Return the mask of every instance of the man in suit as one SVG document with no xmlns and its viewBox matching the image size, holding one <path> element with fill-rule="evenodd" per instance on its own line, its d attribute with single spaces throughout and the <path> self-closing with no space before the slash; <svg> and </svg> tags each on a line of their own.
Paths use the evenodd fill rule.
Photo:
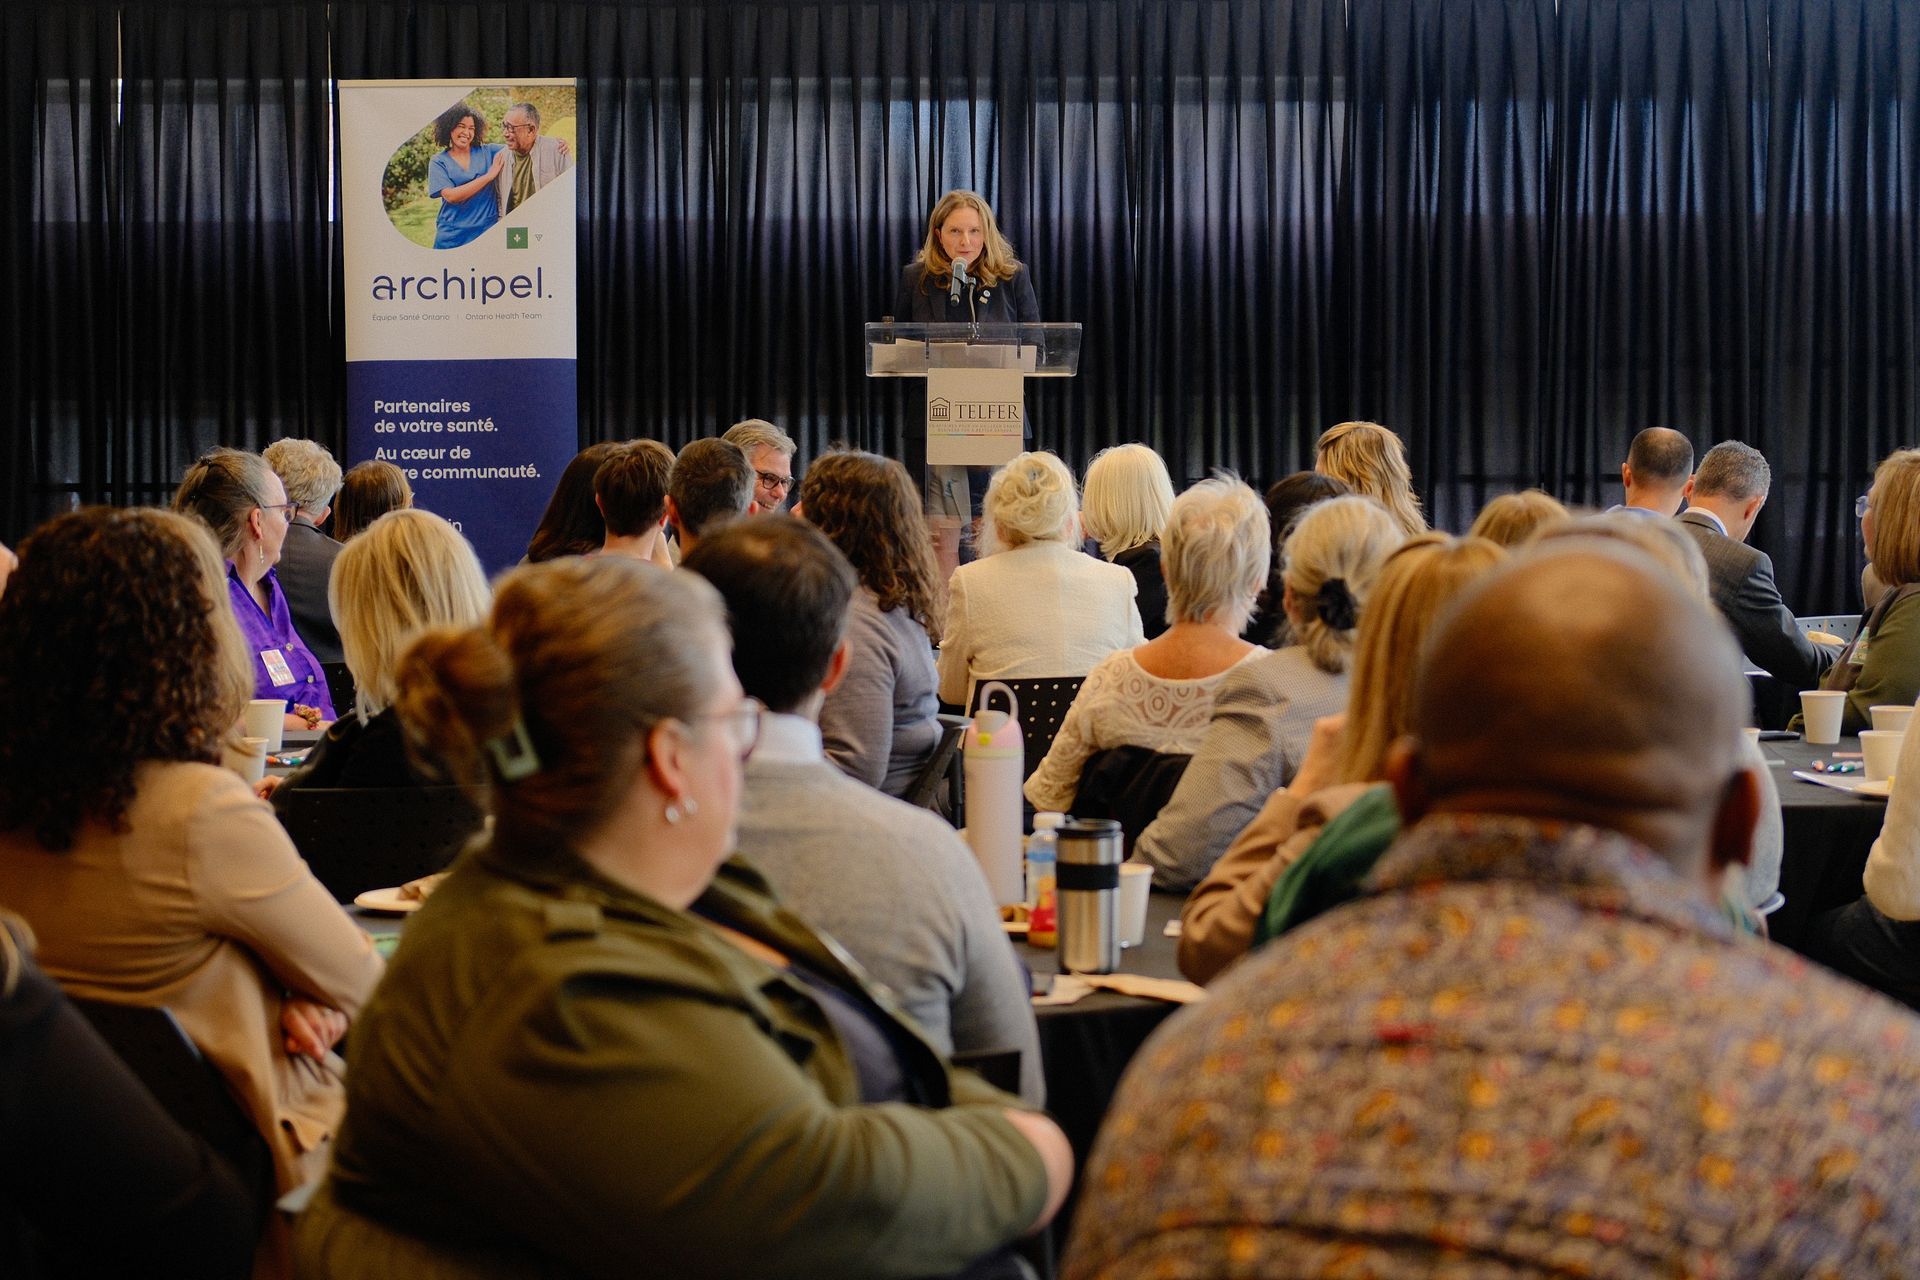
<svg viewBox="0 0 1920 1280">
<path fill-rule="evenodd" d="M 501 216 L 509 215 L 535 193 L 568 169 L 571 160 L 564 142 L 540 134 L 541 121 L 539 112 L 533 104 L 524 102 L 511 107 L 505 114 L 503 122 L 509 156 L 495 183 L 495 192 Z"/>
<path fill-rule="evenodd" d="M 321 664 L 344 662 L 341 641 L 329 608 L 328 587 L 332 565 L 343 546 L 320 529 L 330 515 L 331 503 L 342 485 L 342 469 L 325 447 L 311 440 L 286 438 L 269 445 L 262 454 L 282 482 L 289 500 L 298 505 L 289 525 L 276 570 L 296 632 Z"/>
<path fill-rule="evenodd" d="M 1728 440 L 1709 449 L 1691 483 L 1690 504 L 1679 521 L 1698 544 L 1708 564 L 1713 601 L 1730 624 L 1750 661 L 1799 691 L 1814 688 L 1838 655 L 1835 649 L 1814 644 L 1798 628 L 1777 587 L 1769 556 L 1744 544 L 1770 489 L 1770 468 L 1763 455 L 1748 445 Z"/>
<path fill-rule="evenodd" d="M 1667 428 L 1653 427 L 1641 431 L 1633 439 L 1626 462 L 1622 464 L 1621 475 L 1625 493 L 1623 503 L 1610 509 L 1666 518 L 1674 516 L 1688 497 L 1694 461 L 1693 447 L 1685 435 Z"/>
</svg>

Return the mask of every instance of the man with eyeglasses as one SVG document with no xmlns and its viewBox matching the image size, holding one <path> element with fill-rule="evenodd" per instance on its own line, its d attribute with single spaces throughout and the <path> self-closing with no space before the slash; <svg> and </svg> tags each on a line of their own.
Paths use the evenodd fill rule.
<svg viewBox="0 0 1920 1280">
<path fill-rule="evenodd" d="M 738 422 L 726 432 L 723 439 L 740 447 L 747 455 L 755 476 L 755 487 L 753 513 L 767 513 L 781 510 L 791 493 L 795 482 L 792 459 L 797 451 L 796 442 L 780 427 L 765 419 L 753 418 Z"/>
<path fill-rule="evenodd" d="M 539 190 L 570 168 L 569 150 L 564 140 L 540 136 L 541 120 L 539 111 L 531 102 L 521 102 L 506 111 L 503 123 L 509 158 L 494 185 L 502 218 L 511 213 Z"/>
</svg>

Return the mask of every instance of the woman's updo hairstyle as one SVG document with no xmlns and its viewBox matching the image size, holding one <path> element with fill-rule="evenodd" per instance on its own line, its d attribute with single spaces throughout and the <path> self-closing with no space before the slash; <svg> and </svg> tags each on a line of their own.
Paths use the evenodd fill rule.
<svg viewBox="0 0 1920 1280">
<path fill-rule="evenodd" d="M 1000 548 L 1011 549 L 1033 542 L 1072 540 L 1078 512 L 1078 495 L 1074 476 L 1061 459 L 1048 451 L 1021 453 L 991 476 L 983 508 L 991 528 L 990 532 Z"/>
<path fill-rule="evenodd" d="M 498 581 L 490 616 L 481 626 L 427 630 L 401 657 L 396 708 L 420 763 L 441 768 L 492 811 L 501 836 L 576 841 L 607 820 L 644 760 L 645 735 L 662 719 L 694 720 L 719 692 L 720 666 L 713 658 L 731 648 L 722 601 L 715 590 L 695 574 L 667 573 L 624 557 L 565 558 L 513 570 Z"/>
<path fill-rule="evenodd" d="M 1310 507 L 1300 516 L 1284 545 L 1283 585 L 1291 590 L 1295 607 L 1302 616 L 1294 617 L 1296 640 L 1305 647 L 1309 658 L 1324 671 L 1337 674 L 1346 670 L 1351 656 L 1354 632 L 1381 565 L 1406 540 L 1400 526 L 1385 508 L 1369 498 L 1356 495 L 1334 498 Z"/>
</svg>

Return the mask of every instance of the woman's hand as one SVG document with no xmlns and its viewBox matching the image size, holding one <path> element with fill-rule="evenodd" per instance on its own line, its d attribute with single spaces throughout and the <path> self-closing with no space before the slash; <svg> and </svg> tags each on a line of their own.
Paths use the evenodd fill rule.
<svg viewBox="0 0 1920 1280">
<path fill-rule="evenodd" d="M 503 170 L 506 162 L 507 150 L 503 148 L 495 152 L 489 171 L 489 177 L 497 177 Z"/>
<path fill-rule="evenodd" d="M 1294 797 L 1303 798 L 1333 784 L 1336 779 L 1346 719 L 1345 712 L 1315 720 L 1308 748 L 1299 770 L 1286 790 Z"/>
<path fill-rule="evenodd" d="M 284 782 L 284 776 L 279 775 L 267 774 L 259 782 L 254 785 L 254 792 L 257 797 L 264 800 L 269 800 L 273 794 Z"/>
<path fill-rule="evenodd" d="M 345 1034 L 349 1023 L 346 1016 L 338 1011 L 303 996 L 294 995 L 287 998 L 283 1004 L 280 1017 L 285 1049 L 290 1056 L 307 1056 L 317 1060 L 324 1059 Z"/>
</svg>

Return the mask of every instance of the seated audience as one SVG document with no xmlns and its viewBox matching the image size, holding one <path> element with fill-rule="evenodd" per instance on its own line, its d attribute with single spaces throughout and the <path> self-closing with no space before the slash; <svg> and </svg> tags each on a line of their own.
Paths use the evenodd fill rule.
<svg viewBox="0 0 1920 1280">
<path fill-rule="evenodd" d="M 412 919 L 355 1040 L 349 1110 L 329 1181 L 300 1221 L 298 1245 L 305 1273 L 340 1279 L 437 1272 L 458 1275 L 931 1276 L 956 1273 L 1052 1218 L 1071 1178 L 1071 1152 L 1056 1126 L 947 1062 L 742 862 L 730 860 L 743 765 L 757 739 L 762 712 L 735 681 L 721 599 L 697 574 L 655 572 L 622 558 L 596 556 L 522 567 L 501 578 L 486 626 L 428 631 L 402 661 L 399 708 L 407 726 L 494 814 L 491 838 L 466 854 Z"/>
<path fill-rule="evenodd" d="M 203 1141 L 182 1129 L 31 958 L 33 939 L 23 920 L 0 913 L 0 1144 L 15 1157 L 0 1164 L 0 1271 L 7 1275 L 55 1277 L 175 1276 L 206 1280 L 242 1280 L 250 1273 L 258 1210 L 227 1164 Z"/>
<path fill-rule="evenodd" d="M 1171 624 L 1158 639 L 1114 653 L 1095 666 L 1068 711 L 1046 755 L 1023 789 L 1035 809 L 1124 818 L 1075 805 L 1085 763 L 1098 752 L 1134 746 L 1159 754 L 1188 756 L 1197 750 L 1210 724 L 1215 693 L 1228 673 L 1248 659 L 1268 652 L 1239 638 L 1240 629 L 1266 576 L 1271 551 L 1266 511 L 1257 494 L 1237 481 L 1218 479 L 1198 482 L 1175 501 L 1165 522 L 1163 564 L 1169 598 L 1166 614 Z"/>
<path fill-rule="evenodd" d="M 163 510 L 90 508 L 44 523 L 22 546 L 20 569 L 0 606 L 0 899 L 19 911 L 41 939 L 40 964 L 69 994 L 93 1000 L 167 1008 L 226 1081 L 270 1148 L 282 1193 L 319 1176 L 345 1099 L 335 1045 L 381 975 L 382 963 L 369 940 L 313 877 L 272 815 L 236 774 L 215 764 L 252 691 L 247 651 L 224 598 L 221 555 L 200 524 Z M 101 693 L 101 672 L 112 673 L 112 693 Z"/>
<path fill-rule="evenodd" d="M 1414 492 L 1405 446 L 1396 433 L 1377 423 L 1356 421 L 1341 423 L 1323 433 L 1316 445 L 1315 470 L 1347 485 L 1355 493 L 1374 499 L 1394 517 L 1405 537 L 1414 537 L 1428 529 L 1418 496 Z"/>
<path fill-rule="evenodd" d="M 1566 507 L 1548 494 L 1534 488 L 1494 498 L 1478 513 L 1468 536 L 1485 539 L 1505 548 L 1515 549 L 1527 543 L 1544 531 L 1566 524 L 1572 518 Z"/>
<path fill-rule="evenodd" d="M 1274 792 L 1184 904 L 1178 954 L 1181 971 L 1191 980 L 1207 983 L 1254 946 L 1295 922 L 1309 909 L 1324 909 L 1350 897 L 1398 829 L 1398 815 L 1385 780 L 1388 751 L 1408 730 L 1412 708 L 1413 673 L 1422 642 L 1443 610 L 1506 559 L 1503 549 L 1485 539 L 1426 534 L 1401 547 L 1383 565 L 1357 634 L 1346 713 L 1322 721 L 1299 771 L 1288 786 Z M 1301 903 L 1297 892 L 1269 909 L 1277 886 L 1311 849 L 1309 869 L 1318 864 L 1311 902 Z M 1350 811 L 1354 815 L 1343 827 L 1366 826 L 1338 844 L 1318 839 L 1331 822 Z"/>
<path fill-rule="evenodd" d="M 1167 630 L 1167 589 L 1161 567 L 1161 538 L 1175 495 L 1164 462 L 1153 449 L 1137 443 L 1107 448 L 1094 456 L 1086 471 L 1082 500 L 1083 534 L 1097 542 L 1103 558 L 1128 569 L 1136 577 L 1136 603 L 1145 636 L 1150 641 Z"/>
<path fill-rule="evenodd" d="M 475 626 L 485 617 L 490 601 L 487 583 L 474 551 L 462 534 L 443 518 L 421 509 L 388 512 L 344 549 L 335 565 L 331 586 L 332 610 L 339 622 L 348 667 L 356 683 L 356 706 L 329 727 L 306 764 L 283 780 L 267 777 L 259 789 L 280 804 L 301 788 L 393 788 L 431 785 L 410 763 L 395 707 L 399 657 L 419 632 L 433 626 Z"/>
<path fill-rule="evenodd" d="M 1268 581 L 1243 632 L 1243 638 L 1271 649 L 1283 648 L 1295 642 L 1281 602 L 1284 590 L 1284 543 L 1298 519 L 1308 508 L 1329 498 L 1347 495 L 1352 492 L 1343 482 L 1313 471 L 1295 472 L 1272 485 L 1266 490 L 1265 501 L 1275 546 Z"/>
<path fill-rule="evenodd" d="M 413 507 L 413 495 L 405 473 L 393 463 L 383 460 L 368 460 L 347 469 L 333 505 L 332 528 L 334 539 L 343 545 L 389 511 Z"/>
<path fill-rule="evenodd" d="M 1877 469 L 1860 521 L 1868 559 L 1887 588 L 1877 604 L 1864 616 L 1858 636 L 1846 646 L 1820 687 L 1848 692 L 1842 730 L 1851 734 L 1870 726 L 1870 707 L 1888 704 L 1912 705 L 1920 695 L 1920 449 L 1904 449 L 1891 454 Z"/>
<path fill-rule="evenodd" d="M 1009 944 L 983 874 L 969 847 L 940 816 L 881 794 L 841 773 L 827 761 L 815 717 L 825 693 L 846 674 L 851 661 L 846 634 L 856 575 L 829 540 L 799 520 L 736 522 L 704 540 L 682 563 L 720 590 L 733 636 L 733 667 L 745 692 L 768 708 L 758 743 L 746 768 L 735 852 L 767 877 L 782 902 L 848 949 L 868 974 L 885 985 L 941 1054 L 974 1050 L 1018 1050 L 1024 1099 L 1037 1106 L 1045 1098 L 1039 1047 L 1026 977 Z"/>
<path fill-rule="evenodd" d="M 1714 603 L 1726 619 L 1749 660 L 1796 689 L 1812 689 L 1835 661 L 1835 649 L 1813 643 L 1799 630 L 1776 585 L 1771 559 L 1745 542 L 1770 490 L 1771 476 L 1765 457 L 1748 445 L 1726 440 L 1707 451 L 1693 480 L 1689 506 L 1678 519 L 1706 556 Z"/>
<path fill-rule="evenodd" d="M 669 477 L 667 512 L 682 557 L 693 548 L 700 536 L 750 512 L 756 477 L 742 448 L 719 438 L 703 438 L 688 443 L 677 456 Z"/>
<path fill-rule="evenodd" d="M 204 455 L 190 467 L 172 502 L 174 510 L 196 517 L 211 530 L 227 561 L 227 584 L 231 610 L 239 626 L 252 673 L 253 699 L 280 699 L 287 703 L 286 727 L 308 731 L 336 718 L 323 667 L 294 628 L 288 603 L 274 570 L 286 538 L 294 505 L 287 498 L 279 478 L 259 455 L 221 448 Z"/>
<path fill-rule="evenodd" d="M 621 448 L 621 442 L 603 441 L 589 446 L 578 452 L 563 470 L 529 544 L 525 559 L 530 563 L 541 563 L 564 556 L 587 556 L 598 550 L 605 543 L 606 529 L 594 496 L 594 482 L 600 466 Z"/>
<path fill-rule="evenodd" d="M 754 494 L 750 512 L 755 514 L 779 512 L 794 488 L 793 459 L 797 451 L 797 444 L 783 429 L 766 419 L 750 418 L 735 424 L 720 438 L 742 449 L 755 476 Z"/>
<path fill-rule="evenodd" d="M 287 598 L 294 627 L 321 663 L 341 663 L 340 641 L 327 603 L 327 586 L 332 565 L 342 545 L 321 530 L 329 515 L 332 501 L 342 485 L 342 470 L 327 449 L 312 440 L 286 438 L 273 442 L 262 455 L 281 480 L 289 501 L 296 504 L 275 573 Z"/>
<path fill-rule="evenodd" d="M 1129 571 L 1080 552 L 1078 497 L 1072 472 L 1051 452 L 1025 452 L 994 473 L 982 509 L 993 553 L 957 568 L 950 579 L 946 631 L 938 662 L 940 698 L 950 704 L 969 707 L 976 685 L 987 680 L 1083 677 L 1112 652 L 1141 643 L 1144 638 L 1135 602 L 1136 580 Z"/>
<path fill-rule="evenodd" d="M 941 740 L 933 646 L 939 636 L 944 614 L 936 565 L 919 495 L 900 463 L 869 453 L 839 452 L 820 457 L 808 469 L 799 511 L 847 557 L 857 576 L 847 637 L 850 653 L 846 674 L 827 694 L 818 719 L 828 759 L 846 774 L 896 797 L 905 797 Z"/>
<path fill-rule="evenodd" d="M 1679 512 L 1691 492 L 1694 455 L 1692 444 L 1684 434 L 1667 428 L 1654 427 L 1639 431 L 1631 443 L 1627 459 L 1620 468 L 1624 494 L 1622 504 L 1609 508 L 1609 512 L 1627 511 L 1639 515 L 1669 518 Z"/>
<path fill-rule="evenodd" d="M 1340 711 L 1347 700 L 1349 666 L 1355 634 L 1381 565 L 1404 540 L 1400 527 L 1381 505 L 1360 496 L 1345 496 L 1312 506 L 1297 522 L 1283 549 L 1286 565 L 1282 603 L 1298 642 L 1240 665 L 1224 679 L 1214 693 L 1212 719 L 1172 797 L 1135 845 L 1134 854 L 1155 867 L 1158 887 L 1187 890 L 1200 881 L 1273 792 L 1291 782 L 1304 757 L 1316 720 Z"/>
<path fill-rule="evenodd" d="M 1736 753 L 1748 697 L 1732 642 L 1699 603 L 1633 551 L 1569 544 L 1529 555 L 1482 585 L 1437 625 L 1417 673 L 1411 736 L 1393 750 L 1388 771 L 1409 826 L 1368 880 L 1365 896 L 1268 945 L 1163 1027 L 1134 1060 L 1091 1159 L 1064 1272 L 1071 1279 L 1161 1275 L 1606 1275 L 1851 1276 L 1896 1274 L 1919 1246 L 1920 1026 L 1908 1013 L 1735 932 L 1714 907 L 1719 868 L 1745 858 L 1759 793 Z"/>
<path fill-rule="evenodd" d="M 594 500 L 604 522 L 605 537 L 599 553 L 620 555 L 670 568 L 672 563 L 666 552 L 666 498 L 675 455 L 659 441 L 640 439 L 618 445 L 595 472 L 593 483 Z"/>
</svg>

